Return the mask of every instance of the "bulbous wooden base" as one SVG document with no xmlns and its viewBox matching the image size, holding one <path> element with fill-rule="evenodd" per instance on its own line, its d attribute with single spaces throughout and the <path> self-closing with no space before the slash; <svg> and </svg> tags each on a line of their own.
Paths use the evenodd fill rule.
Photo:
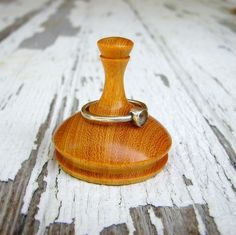
<svg viewBox="0 0 236 235">
<path fill-rule="evenodd" d="M 71 161 L 60 154 L 55 150 L 55 156 L 59 164 L 64 171 L 76 178 L 89 182 L 98 184 L 113 185 L 122 185 L 141 182 L 145 180 L 154 176 L 162 170 L 167 162 L 168 159 L 168 155 L 166 155 L 158 161 L 145 168 L 132 166 L 133 167 L 126 167 L 131 169 L 127 170 L 123 169 L 124 172 L 116 173 L 109 169 L 104 168 L 104 172 L 96 172 L 85 169 L 80 168 Z"/>
<path fill-rule="evenodd" d="M 65 121 L 56 131 L 53 139 L 56 151 L 55 152 L 56 158 L 63 170 L 73 176 L 86 181 L 99 184 L 120 185 L 139 182 L 151 177 L 158 173 L 165 165 L 168 159 L 168 151 L 171 145 L 171 139 L 165 128 L 157 121 L 153 118 L 149 117 L 147 123 L 141 128 L 135 126 L 131 123 L 124 123 L 108 125 L 93 123 L 84 119 L 79 112 Z"/>
</svg>

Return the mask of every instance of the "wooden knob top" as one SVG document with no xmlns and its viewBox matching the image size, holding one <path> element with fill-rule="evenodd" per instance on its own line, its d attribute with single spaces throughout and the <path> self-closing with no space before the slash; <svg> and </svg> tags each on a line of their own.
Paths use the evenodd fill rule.
<svg viewBox="0 0 236 235">
<path fill-rule="evenodd" d="M 125 38 L 119 37 L 109 37 L 101 39 L 97 42 L 100 51 L 101 53 L 101 57 L 112 59 L 120 59 L 129 57 L 130 51 L 132 50 L 133 46 L 133 42 L 130 40 Z"/>
</svg>

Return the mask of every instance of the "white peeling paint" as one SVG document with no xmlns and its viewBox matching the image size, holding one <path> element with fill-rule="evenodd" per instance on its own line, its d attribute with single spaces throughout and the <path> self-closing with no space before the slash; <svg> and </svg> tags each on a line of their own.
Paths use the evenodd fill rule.
<svg viewBox="0 0 236 235">
<path fill-rule="evenodd" d="M 234 71 L 233 62 L 236 56 L 218 52 L 212 48 L 225 40 L 235 47 L 231 33 L 219 36 L 219 31 L 212 26 L 203 24 L 200 16 L 194 16 L 179 20 L 176 14 L 165 9 L 162 2 L 155 3 L 150 1 L 146 6 L 142 1 L 133 1 L 143 21 L 141 21 L 127 3 L 119 1 L 115 2 L 99 0 L 99 3 L 78 1 L 68 17 L 74 26 L 81 26 L 80 32 L 75 36 L 58 38 L 54 44 L 44 50 L 16 49 L 23 40 L 42 30 L 41 25 L 59 7 L 60 1 L 56 2 L 6 39 L 0 46 L 0 105 L 24 83 L 23 88 L 18 96 L 13 95 L 5 108 L 0 111 L 0 148 L 1 152 L 0 173 L 0 180 L 14 179 L 23 161 L 27 160 L 32 149 L 36 147 L 34 141 L 40 125 L 46 120 L 52 100 L 57 95 L 51 121 L 39 148 L 36 162 L 26 191 L 22 213 L 26 214 L 34 191 L 37 187 L 36 180 L 46 162 L 48 174 L 44 179 L 47 184 L 46 191 L 42 193 L 36 218 L 40 223 L 38 234 L 42 234 L 49 224 L 54 222 L 75 223 L 76 234 L 97 234 L 104 228 L 113 224 L 126 223 L 131 233 L 135 230 L 129 209 L 140 205 L 169 206 L 175 205 L 181 207 L 196 204 L 207 204 L 221 234 L 232 234 L 236 230 L 235 219 L 236 198 L 231 186 L 236 184 L 235 171 L 231 165 L 229 157 L 205 119 L 205 118 L 218 127 L 231 144 L 235 143 L 234 132 L 230 132 L 226 124 L 233 126 L 233 97 L 223 89 L 195 64 L 189 60 L 190 56 L 202 66 L 207 65 L 206 70 L 212 74 L 217 73 L 221 79 L 227 76 L 225 86 L 231 92 L 236 84 L 232 76 Z M 120 35 L 133 39 L 135 44 L 127 70 L 125 82 L 127 96 L 142 100 L 147 103 L 151 114 L 165 125 L 172 135 L 173 145 L 167 167 L 157 176 L 143 183 L 120 187 L 102 186 L 87 183 L 73 178 L 61 171 L 53 158 L 53 148 L 51 144 L 51 138 L 62 104 L 63 98 L 67 98 L 64 111 L 60 121 L 70 116 L 74 98 L 79 99 L 79 108 L 87 101 L 99 98 L 104 76 L 97 49 L 96 42 L 101 36 Z M 148 212 L 158 232 L 163 231 L 163 225 L 152 210 Z M 181 41 L 194 31 L 198 43 L 194 49 L 188 40 Z M 206 15 L 209 6 L 198 2 L 195 12 Z M 205 229 L 199 214 L 195 211 L 200 233 L 204 235 Z M 204 44 L 210 48 L 214 58 L 203 56 Z M 163 82 L 158 74 L 165 75 L 169 83 L 169 87 Z M 225 113 L 218 106 L 221 102 L 221 97 L 224 101 Z M 193 183 L 187 186 L 184 181 L 183 174 Z M 181 68 L 186 66 L 187 73 L 192 75 L 192 81 Z M 229 62 L 218 60 L 220 56 L 225 56 Z M 145 24 L 149 26 L 154 39 L 146 29 Z M 158 17 L 148 8 L 158 11 Z M 164 36 L 167 46 L 161 40 Z M 214 73 L 214 63 L 218 65 Z M 219 17 L 223 17 L 223 13 L 219 13 Z M 86 82 L 81 83 L 85 76 Z M 179 27 L 183 23 L 185 28 Z M 203 36 L 207 34 L 207 41 Z M 218 14 L 215 9 L 213 14 Z M 107 17 L 109 10 L 111 15 Z M 156 20 L 160 21 L 156 26 Z M 192 54 L 188 51 L 192 48 Z M 202 83 L 198 83 L 200 78 Z"/>
<path fill-rule="evenodd" d="M 1 31 L 13 24 L 16 20 L 18 20 L 22 17 L 30 12 L 37 10 L 38 10 L 48 1 L 46 0 L 36 1 L 36 2 L 29 0 L 18 0 L 16 1 L 8 1 L 0 2 L 0 31 Z"/>
<path fill-rule="evenodd" d="M 157 234 L 160 235 L 164 235 L 164 229 L 161 219 L 157 217 L 154 213 L 153 208 L 151 208 L 148 210 L 152 224 L 154 225 L 157 230 Z"/>
</svg>

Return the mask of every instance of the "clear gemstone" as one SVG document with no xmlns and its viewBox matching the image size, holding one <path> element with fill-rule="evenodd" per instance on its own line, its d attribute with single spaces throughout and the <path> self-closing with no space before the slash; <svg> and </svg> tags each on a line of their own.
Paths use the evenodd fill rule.
<svg viewBox="0 0 236 235">
<path fill-rule="evenodd" d="M 140 127 L 144 125 L 147 120 L 148 116 L 148 114 L 147 110 L 142 108 L 136 107 L 137 108 L 132 108 L 131 111 L 131 113 L 133 121 L 135 124 L 136 125 Z"/>
</svg>

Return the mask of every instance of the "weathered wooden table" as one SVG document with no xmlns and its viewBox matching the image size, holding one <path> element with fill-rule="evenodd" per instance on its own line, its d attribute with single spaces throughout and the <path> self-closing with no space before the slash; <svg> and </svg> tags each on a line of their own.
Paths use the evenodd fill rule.
<svg viewBox="0 0 236 235">
<path fill-rule="evenodd" d="M 236 16 L 231 12 L 236 3 L 218 0 L 148 1 L 136 0 L 120 1 L 98 0 L 70 1 L 65 0 L 47 1 L 14 0 L 10 1 L 5 0 L 0 2 L 0 173 L 0 234 L 134 234 L 228 234 L 236 234 L 236 81 Z M 103 69 L 99 60 L 96 41 L 103 36 L 118 35 L 130 38 L 134 41 L 135 45 L 126 75 L 126 96 L 142 100 L 147 103 L 151 114 L 165 125 L 173 137 L 173 145 L 167 167 L 157 176 L 143 183 L 119 187 L 100 186 L 83 182 L 73 178 L 61 171 L 53 157 L 52 134 L 58 124 L 81 108 L 85 102 L 99 98 L 104 81 Z"/>
</svg>

